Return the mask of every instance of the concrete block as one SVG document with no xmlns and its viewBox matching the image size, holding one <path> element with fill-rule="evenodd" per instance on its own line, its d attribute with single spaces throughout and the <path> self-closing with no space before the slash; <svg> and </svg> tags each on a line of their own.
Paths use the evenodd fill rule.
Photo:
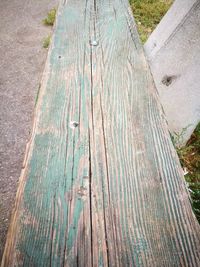
<svg viewBox="0 0 200 267">
<path fill-rule="evenodd" d="M 161 21 L 144 46 L 145 50 L 157 88 L 159 92 L 162 104 L 164 108 L 171 133 L 179 133 L 184 132 L 184 134 L 179 141 L 182 145 L 187 141 L 200 120 L 200 0 L 176 0 L 170 9 Z"/>
</svg>

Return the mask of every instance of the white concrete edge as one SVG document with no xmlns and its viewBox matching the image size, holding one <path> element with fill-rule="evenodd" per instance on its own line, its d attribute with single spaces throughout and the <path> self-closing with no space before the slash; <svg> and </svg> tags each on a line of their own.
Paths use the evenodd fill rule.
<svg viewBox="0 0 200 267">
<path fill-rule="evenodd" d="M 144 46 L 145 54 L 146 52 L 147 59 L 151 61 L 157 53 L 162 47 L 166 45 L 166 44 L 177 30 L 184 22 L 190 14 L 190 13 L 194 7 L 198 4 L 200 4 L 200 0 L 175 0 L 168 12 L 164 16 L 161 21 L 153 32 L 148 39 Z"/>
</svg>

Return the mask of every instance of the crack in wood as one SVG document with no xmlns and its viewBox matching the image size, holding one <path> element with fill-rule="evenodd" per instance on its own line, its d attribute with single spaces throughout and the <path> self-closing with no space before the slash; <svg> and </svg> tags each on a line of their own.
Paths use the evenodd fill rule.
<svg viewBox="0 0 200 267">
<path fill-rule="evenodd" d="M 105 266 L 145 266 L 165 267 L 170 266 L 179 267 L 188 266 L 195 267 L 199 266 L 200 236 L 199 226 L 193 214 L 182 179 L 182 175 L 177 156 L 171 143 L 164 115 L 137 33 L 127 0 L 69 0 L 60 2 L 56 26 L 38 101 L 33 132 L 23 168 L 14 211 L 1 267 L 38 266 L 78 266 L 82 267 Z M 77 123 L 76 127 L 70 128 L 70 119 Z M 95 40 L 97 45 L 90 45 Z M 61 54 L 62 60 L 58 59 Z"/>
</svg>

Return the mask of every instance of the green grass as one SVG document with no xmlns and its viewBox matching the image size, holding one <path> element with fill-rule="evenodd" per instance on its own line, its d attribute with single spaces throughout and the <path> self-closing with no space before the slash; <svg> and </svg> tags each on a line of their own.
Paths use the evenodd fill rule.
<svg viewBox="0 0 200 267">
<path fill-rule="evenodd" d="M 51 9 L 48 13 L 46 17 L 43 21 L 44 24 L 49 26 L 53 26 L 56 18 L 56 10 L 57 12 L 56 8 L 52 8 L 54 9 Z M 50 44 L 51 40 L 51 35 L 48 35 L 47 37 L 43 39 L 43 48 L 48 48 Z"/>
<path fill-rule="evenodd" d="M 36 107 L 39 97 L 40 90 L 41 86 L 41 82 L 38 87 L 38 88 L 35 100 L 35 107 Z"/>
<path fill-rule="evenodd" d="M 47 16 L 43 21 L 44 24 L 49 26 L 53 26 L 55 21 L 56 15 L 56 10 L 57 12 L 56 8 L 51 9 L 48 13 Z"/>
<path fill-rule="evenodd" d="M 136 21 L 138 28 L 138 30 L 142 43 L 145 43 L 151 33 L 155 28 L 165 14 L 167 12 L 173 1 L 174 0 L 129 0 L 130 3 L 133 11 L 134 17 Z"/>
<path fill-rule="evenodd" d="M 175 144 L 176 149 L 182 166 L 185 172 L 185 179 L 188 185 L 192 201 L 192 206 L 195 214 L 200 224 L 200 123 L 199 123 L 191 137 L 187 143 L 184 147 L 180 147 L 179 142 L 180 144 L 179 139 L 183 135 L 177 135 L 173 136 L 172 140 Z M 183 133 L 184 135 L 184 131 L 183 129 Z"/>
<path fill-rule="evenodd" d="M 43 44 L 43 48 L 48 48 L 50 44 L 51 40 L 51 36 L 49 34 L 45 39 L 44 37 Z"/>
</svg>

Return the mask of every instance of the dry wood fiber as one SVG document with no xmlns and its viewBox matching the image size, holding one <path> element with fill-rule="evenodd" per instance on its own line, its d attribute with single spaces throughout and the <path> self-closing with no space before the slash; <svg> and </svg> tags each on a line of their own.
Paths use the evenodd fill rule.
<svg viewBox="0 0 200 267">
<path fill-rule="evenodd" d="M 200 266 L 200 229 L 192 211 L 184 183 L 180 165 L 169 136 L 166 123 L 146 60 L 138 36 L 136 28 L 127 0 L 61 0 L 55 30 L 44 74 L 33 128 L 33 132 L 25 159 L 12 220 L 1 267 L 24 266 L 89 266 L 156 266 Z"/>
</svg>

